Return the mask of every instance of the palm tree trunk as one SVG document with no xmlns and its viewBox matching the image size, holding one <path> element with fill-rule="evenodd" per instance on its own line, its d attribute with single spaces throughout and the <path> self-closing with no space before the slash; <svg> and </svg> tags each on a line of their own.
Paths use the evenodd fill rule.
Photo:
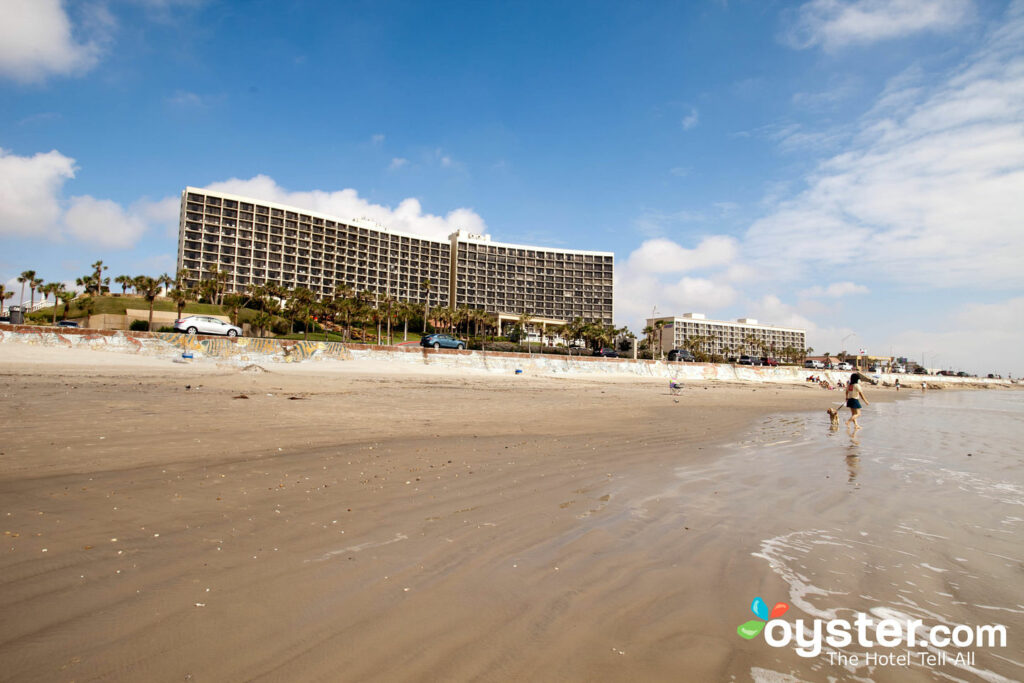
<svg viewBox="0 0 1024 683">
<path fill-rule="evenodd" d="M 155 299 L 150 301 L 149 310 L 148 331 L 152 332 L 152 327 L 153 311 Z"/>
</svg>

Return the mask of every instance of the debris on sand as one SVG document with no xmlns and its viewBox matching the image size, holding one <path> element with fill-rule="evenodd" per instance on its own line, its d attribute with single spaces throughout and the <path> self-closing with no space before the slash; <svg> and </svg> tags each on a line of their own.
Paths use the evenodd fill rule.
<svg viewBox="0 0 1024 683">
<path fill-rule="evenodd" d="M 231 397 L 234 399 L 249 399 L 249 397 L 248 396 L 244 394 L 241 394 L 239 395 Z"/>
<path fill-rule="evenodd" d="M 251 363 L 241 368 L 241 372 L 261 373 L 265 373 L 270 372 L 260 365 L 253 363 Z"/>
<path fill-rule="evenodd" d="M 307 400 L 307 397 L 295 396 L 291 396 L 287 399 L 290 400 Z"/>
</svg>

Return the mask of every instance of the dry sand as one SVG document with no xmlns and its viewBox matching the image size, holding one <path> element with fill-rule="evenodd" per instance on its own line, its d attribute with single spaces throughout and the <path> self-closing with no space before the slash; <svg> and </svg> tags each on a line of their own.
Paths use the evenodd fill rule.
<svg viewBox="0 0 1024 683">
<path fill-rule="evenodd" d="M 7 680 L 239 681 L 244 680 L 718 680 L 737 670 L 734 649 L 708 631 L 735 632 L 732 616 L 720 616 L 723 600 L 748 602 L 749 587 L 772 581 L 737 567 L 750 552 L 731 547 L 744 530 L 720 524 L 715 511 L 719 487 L 723 506 L 751 503 L 727 498 L 728 482 L 708 480 L 700 514 L 680 521 L 671 547 L 660 544 L 668 502 L 658 494 L 676 466 L 713 461 L 716 441 L 737 439 L 754 421 L 789 410 L 823 410 L 842 396 L 813 387 L 688 383 L 681 396 L 672 397 L 661 379 L 499 376 L 351 362 L 269 366 L 266 372 L 96 352 L 4 345 L 0 361 L 4 431 L 0 444 L 0 509 L 5 535 L 0 564 L 0 678 Z M 873 387 L 871 400 L 888 400 L 896 393 Z"/>
</svg>

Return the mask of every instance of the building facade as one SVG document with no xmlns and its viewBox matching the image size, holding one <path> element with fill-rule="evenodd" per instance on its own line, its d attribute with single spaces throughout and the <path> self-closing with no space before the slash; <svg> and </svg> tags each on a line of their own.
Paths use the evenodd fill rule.
<svg viewBox="0 0 1024 683">
<path fill-rule="evenodd" d="M 762 342 L 777 354 L 787 347 L 803 350 L 806 344 L 806 330 L 779 327 L 760 323 L 755 319 L 743 318 L 733 321 L 707 320 L 703 314 L 687 313 L 681 316 L 652 318 L 647 319 L 647 325 L 655 328 L 657 321 L 664 321 L 660 334 L 661 349 L 665 351 L 675 348 L 684 348 L 687 338 L 700 337 L 705 340 L 698 348 L 706 353 L 725 356 L 752 355 L 763 355 L 760 346 L 749 342 L 753 339 Z"/>
<path fill-rule="evenodd" d="M 345 220 L 289 206 L 229 194 L 188 187 L 182 192 L 177 267 L 189 270 L 189 285 L 197 284 L 212 267 L 228 273 L 227 291 L 243 291 L 251 284 L 274 283 L 286 288 L 306 287 L 320 297 L 332 296 L 338 285 L 411 302 L 442 306 L 479 308 L 509 319 L 525 314 L 550 325 L 578 318 L 611 324 L 613 316 L 613 285 L 614 257 L 613 253 L 543 248 L 491 242 L 489 236 L 457 231 L 444 241 L 398 232 L 362 219 Z"/>
<path fill-rule="evenodd" d="M 539 321 L 568 321 L 576 317 L 608 324 L 612 324 L 614 254 L 602 252 L 564 250 L 491 242 L 488 236 L 459 231 L 451 235 L 452 272 L 451 297 L 456 304 L 482 309 L 509 317 L 527 312 Z"/>
</svg>

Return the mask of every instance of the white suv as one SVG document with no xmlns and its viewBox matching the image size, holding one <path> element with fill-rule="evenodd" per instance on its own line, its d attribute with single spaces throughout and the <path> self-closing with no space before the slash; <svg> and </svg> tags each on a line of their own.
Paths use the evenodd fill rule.
<svg viewBox="0 0 1024 683">
<path fill-rule="evenodd" d="M 804 368 L 813 369 L 824 369 L 825 365 L 822 361 L 810 359 L 806 359 L 804 363 Z"/>
</svg>

